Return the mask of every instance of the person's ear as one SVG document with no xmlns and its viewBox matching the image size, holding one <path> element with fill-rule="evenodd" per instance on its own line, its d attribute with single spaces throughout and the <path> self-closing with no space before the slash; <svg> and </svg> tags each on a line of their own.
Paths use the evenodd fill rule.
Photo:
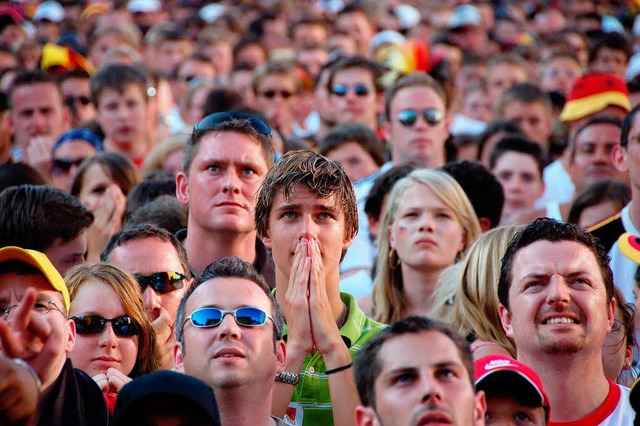
<svg viewBox="0 0 640 426">
<path fill-rule="evenodd" d="M 181 170 L 176 176 L 176 197 L 179 202 L 183 205 L 188 205 L 189 201 L 189 187 L 188 176 Z"/>
<path fill-rule="evenodd" d="M 487 405 L 486 398 L 484 391 L 478 391 L 475 396 L 474 419 L 474 424 L 478 426 L 483 426 L 485 423 L 485 414 L 487 409 Z"/>
<path fill-rule="evenodd" d="M 76 333 L 75 322 L 69 318 L 66 323 L 66 336 L 65 351 L 68 355 L 72 351 L 75 345 L 76 337 Z"/>
<path fill-rule="evenodd" d="M 375 411 L 370 407 L 366 407 L 361 405 L 357 405 L 355 414 L 356 416 L 356 426 L 378 426 L 377 417 Z"/>
<path fill-rule="evenodd" d="M 272 243 L 270 237 L 270 231 L 267 224 L 266 223 L 263 231 L 259 236 L 262 241 L 264 245 L 268 250 L 272 250 Z"/>
<path fill-rule="evenodd" d="M 627 162 L 626 157 L 626 149 L 621 146 L 620 144 L 616 144 L 613 149 L 612 154 L 613 165 L 616 170 L 621 173 L 626 173 L 629 171 Z"/>
<path fill-rule="evenodd" d="M 181 343 L 177 341 L 176 341 L 173 352 L 174 356 L 174 368 L 177 372 L 184 373 L 184 360 L 183 347 Z"/>
<path fill-rule="evenodd" d="M 501 323 L 507 337 L 513 338 L 513 331 L 512 320 L 507 308 L 501 304 L 499 306 L 499 312 Z"/>
<path fill-rule="evenodd" d="M 617 302 L 615 298 L 616 297 L 612 297 L 609 304 L 608 305 L 608 323 L 607 321 L 608 326 L 607 330 L 610 332 L 611 331 L 614 324 L 615 317 L 617 310 Z"/>
<path fill-rule="evenodd" d="M 481 218 L 478 218 L 483 234 L 484 233 L 491 229 L 491 222 L 488 218 L 484 217 L 479 217 Z"/>
<path fill-rule="evenodd" d="M 286 345 L 283 340 L 276 340 L 276 374 L 279 374 L 286 369 Z"/>
</svg>

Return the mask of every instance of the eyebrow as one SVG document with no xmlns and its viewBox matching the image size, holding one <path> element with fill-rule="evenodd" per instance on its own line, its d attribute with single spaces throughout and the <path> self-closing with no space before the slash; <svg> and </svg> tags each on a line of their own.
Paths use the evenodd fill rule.
<svg viewBox="0 0 640 426">
<path fill-rule="evenodd" d="M 237 160 L 231 161 L 226 158 L 208 157 L 203 158 L 203 163 L 208 164 L 219 164 L 228 165 L 232 163 L 235 165 L 239 165 L 243 167 L 251 167 L 256 168 L 260 167 L 259 162 L 255 161 Z"/>
<path fill-rule="evenodd" d="M 338 215 L 342 212 L 334 206 L 323 204 L 316 203 L 312 205 L 312 209 L 329 212 L 336 213 L 334 214 Z M 299 204 L 295 203 L 285 203 L 274 209 L 277 212 L 292 210 L 299 210 L 303 207 Z"/>
</svg>

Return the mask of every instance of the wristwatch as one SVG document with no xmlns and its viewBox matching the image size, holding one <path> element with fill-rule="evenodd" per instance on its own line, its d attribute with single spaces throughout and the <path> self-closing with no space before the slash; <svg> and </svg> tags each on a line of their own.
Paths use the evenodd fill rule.
<svg viewBox="0 0 640 426">
<path fill-rule="evenodd" d="M 288 371 L 285 370 L 278 374 L 275 379 L 282 382 L 296 386 L 300 381 L 301 379 L 300 374 L 298 374 Z"/>
</svg>

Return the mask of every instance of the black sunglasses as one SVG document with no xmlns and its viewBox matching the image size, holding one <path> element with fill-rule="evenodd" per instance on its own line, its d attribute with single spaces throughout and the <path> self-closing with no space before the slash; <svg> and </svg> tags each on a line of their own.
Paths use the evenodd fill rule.
<svg viewBox="0 0 640 426">
<path fill-rule="evenodd" d="M 444 113 L 441 111 L 433 108 L 429 108 L 421 111 L 410 109 L 404 110 L 398 113 L 396 117 L 399 123 L 406 127 L 412 127 L 416 122 L 420 113 L 425 121 L 430 125 L 436 125 L 440 123 L 444 118 Z"/>
<path fill-rule="evenodd" d="M 362 97 L 366 96 L 370 93 L 371 89 L 367 86 L 362 84 L 357 84 L 351 87 L 357 96 Z M 349 86 L 341 84 L 338 84 L 332 87 L 332 93 L 337 96 L 342 97 L 346 96 L 349 90 Z"/>
<path fill-rule="evenodd" d="M 206 328 L 218 326 L 222 321 L 225 315 L 232 314 L 237 324 L 247 327 L 252 327 L 264 325 L 267 319 L 274 321 L 272 317 L 260 309 L 252 307 L 243 307 L 233 310 L 223 310 L 211 307 L 207 307 L 196 310 L 188 317 L 184 321 L 183 326 L 190 321 L 193 326 L 200 328 Z"/>
<path fill-rule="evenodd" d="M 292 95 L 293 97 L 294 93 L 290 91 L 284 90 L 267 90 L 261 93 L 262 96 L 268 99 L 272 99 L 278 96 L 282 97 L 284 99 L 289 99 Z"/>
<path fill-rule="evenodd" d="M 271 136 L 271 129 L 264 121 L 253 115 L 240 112 L 219 112 L 208 115 L 194 126 L 194 131 L 209 131 L 216 130 L 223 123 L 233 120 L 248 120 L 255 131 L 265 136 Z"/>
<path fill-rule="evenodd" d="M 70 96 L 66 96 L 63 100 L 64 104 L 69 107 L 73 107 L 76 104 L 80 104 L 84 106 L 88 105 L 91 103 L 91 99 L 89 97 L 85 96 L 76 96 L 78 97 Z"/>
<path fill-rule="evenodd" d="M 76 160 L 72 160 L 61 158 L 57 159 L 52 159 L 52 165 L 53 171 L 65 173 L 69 172 L 72 166 L 79 166 L 85 158 L 81 158 Z"/>
<path fill-rule="evenodd" d="M 77 334 L 98 334 L 103 332 L 107 322 L 111 322 L 114 333 L 119 336 L 131 336 L 138 335 L 140 331 L 138 326 L 130 316 L 123 316 L 111 319 L 107 319 L 96 315 L 79 315 L 71 318 L 75 324 Z"/>
<path fill-rule="evenodd" d="M 159 272 L 147 276 L 145 275 L 135 274 L 136 279 L 140 285 L 143 293 L 147 286 L 151 286 L 155 291 L 161 294 L 165 294 L 183 288 L 184 284 L 185 275 L 177 272 L 173 272 Z"/>
</svg>

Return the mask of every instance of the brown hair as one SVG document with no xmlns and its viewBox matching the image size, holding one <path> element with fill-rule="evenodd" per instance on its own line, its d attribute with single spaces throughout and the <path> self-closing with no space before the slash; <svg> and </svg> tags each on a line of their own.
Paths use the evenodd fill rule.
<svg viewBox="0 0 640 426">
<path fill-rule="evenodd" d="M 342 207 L 345 223 L 345 236 L 351 238 L 356 235 L 358 228 L 358 220 L 357 207 L 354 190 L 350 180 L 340 165 L 321 155 L 308 150 L 290 151 L 282 157 L 267 174 L 258 191 L 255 213 L 255 220 L 257 232 L 260 236 L 264 235 L 268 227 L 269 217 L 276 194 L 282 189 L 285 199 L 289 199 L 295 196 L 294 191 L 297 184 L 304 184 L 316 197 L 327 198 L 336 195 L 336 205 Z"/>
<path fill-rule="evenodd" d="M 132 276 L 114 265 L 104 262 L 77 265 L 67 272 L 65 282 L 69 290 L 71 305 L 81 285 L 90 280 L 95 280 L 110 285 L 118 296 L 126 313 L 137 325 L 140 331 L 138 338 L 138 352 L 133 369 L 127 376 L 133 378 L 159 370 L 159 361 L 156 349 L 156 335 L 144 304 L 139 284 Z M 99 305 L 100 301 L 96 299 L 95 303 Z"/>
</svg>

